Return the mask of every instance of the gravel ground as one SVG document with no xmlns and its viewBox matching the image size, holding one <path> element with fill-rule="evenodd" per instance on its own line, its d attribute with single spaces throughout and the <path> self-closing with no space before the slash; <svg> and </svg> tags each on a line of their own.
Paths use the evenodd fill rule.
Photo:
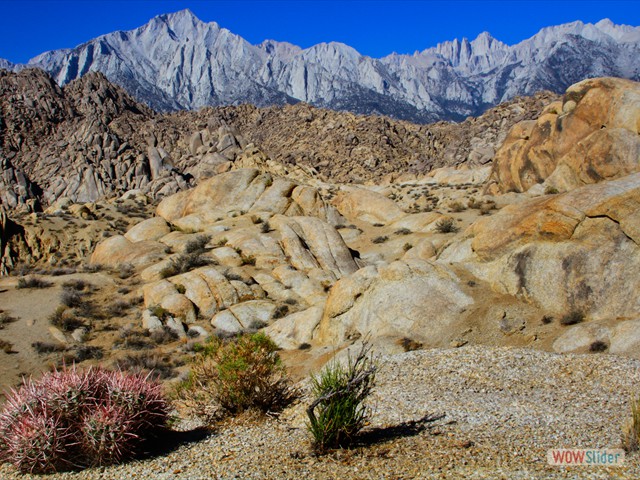
<svg viewBox="0 0 640 480">
<path fill-rule="evenodd" d="M 258 422 L 229 422 L 201 440 L 183 443 L 162 456 L 113 467 L 39 477 L 17 475 L 9 465 L 0 466 L 0 478 L 8 480 L 19 478 L 84 479 L 311 479 L 447 478 L 506 479 L 573 478 L 577 479 L 640 478 L 640 454 L 628 455 L 621 467 L 578 466 L 574 467 L 549 466 L 546 462 L 547 450 L 553 448 L 619 448 L 621 425 L 628 416 L 630 395 L 640 383 L 640 361 L 604 354 L 582 355 L 560 355 L 528 350 L 506 348 L 466 347 L 458 349 L 418 351 L 383 358 L 371 404 L 373 416 L 360 445 L 318 457 L 311 453 L 304 425 L 307 398 L 286 410 L 279 418 Z"/>
</svg>

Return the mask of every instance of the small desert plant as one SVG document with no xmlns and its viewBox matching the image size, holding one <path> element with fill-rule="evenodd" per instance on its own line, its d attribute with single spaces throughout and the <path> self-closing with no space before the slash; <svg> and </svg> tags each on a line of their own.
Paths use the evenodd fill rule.
<svg viewBox="0 0 640 480">
<path fill-rule="evenodd" d="M 580 311 L 576 310 L 572 310 L 560 319 L 560 324 L 566 326 L 572 325 L 583 322 L 585 317 L 584 313 Z"/>
<path fill-rule="evenodd" d="M 130 263 L 122 263 L 124 264 L 119 264 L 117 270 L 117 274 L 120 279 L 126 279 L 132 276 L 135 272 L 135 267 Z"/>
<path fill-rule="evenodd" d="M 120 370 L 133 372 L 141 374 L 145 373 L 149 376 L 160 379 L 169 379 L 177 376 L 177 372 L 173 369 L 181 363 L 173 361 L 167 356 L 161 356 L 157 354 L 143 353 L 128 355 L 116 361 L 115 366 Z"/>
<path fill-rule="evenodd" d="M 403 246 L 403 251 L 407 252 L 409 250 L 412 248 L 413 248 L 413 246 L 412 244 L 407 242 Z"/>
<path fill-rule="evenodd" d="M 47 473 L 78 468 L 118 463 L 128 459 L 139 453 L 144 442 L 166 428 L 169 408 L 159 384 L 149 381 L 147 377 L 99 369 L 80 370 L 73 366 L 46 374 L 39 380 L 27 379 L 19 389 L 14 389 L 9 393 L 3 410 L 0 414 L 0 459 L 12 464 L 21 471 L 27 473 Z"/>
<path fill-rule="evenodd" d="M 389 239 L 388 238 L 387 236 L 379 236 L 375 238 L 371 241 L 375 244 L 380 244 L 385 242 Z"/>
<path fill-rule="evenodd" d="M 5 340 L 1 339 L 0 340 L 0 350 L 4 352 L 5 353 L 9 354 L 13 352 L 13 344 Z"/>
<path fill-rule="evenodd" d="M 132 307 L 129 301 L 123 300 L 117 300 L 112 303 L 106 306 L 105 310 L 108 316 L 113 317 L 121 317 L 125 315 L 127 311 Z"/>
<path fill-rule="evenodd" d="M 272 231 L 271 225 L 270 225 L 269 221 L 265 221 L 261 226 L 261 233 L 265 233 L 264 234 L 268 233 Z"/>
<path fill-rule="evenodd" d="M 53 285 L 52 283 L 35 276 L 25 277 L 19 278 L 17 284 L 16 288 L 21 289 L 39 289 L 51 287 Z"/>
<path fill-rule="evenodd" d="M 199 354 L 195 361 L 189 377 L 179 388 L 179 395 L 194 407 L 198 414 L 214 418 L 222 413 L 237 414 L 250 409 L 256 409 L 264 412 L 280 410 L 291 402 L 295 394 L 295 390 L 291 388 L 285 369 L 277 352 L 278 348 L 270 338 L 261 332 L 242 335 L 227 341 L 214 337 L 204 344 L 196 348 Z"/>
<path fill-rule="evenodd" d="M 549 324 L 553 322 L 554 318 L 555 317 L 548 315 L 544 315 L 542 319 L 542 324 Z"/>
<path fill-rule="evenodd" d="M 458 201 L 457 201 L 450 203 L 449 207 L 452 212 L 461 212 L 466 210 L 467 208 L 464 204 Z"/>
<path fill-rule="evenodd" d="M 256 260 L 255 256 L 242 254 L 241 256 L 242 264 L 245 265 L 249 265 L 253 266 L 256 264 Z"/>
<path fill-rule="evenodd" d="M 622 447 L 628 452 L 632 452 L 637 451 L 640 447 L 640 397 L 632 396 L 631 401 L 631 417 L 624 426 L 622 440 Z"/>
<path fill-rule="evenodd" d="M 400 339 L 398 343 L 403 348 L 405 352 L 408 352 L 421 349 L 424 346 L 421 342 L 405 337 L 401 339 Z"/>
<path fill-rule="evenodd" d="M 2 330 L 7 324 L 15 322 L 17 319 L 13 317 L 7 313 L 2 311 L 0 311 L 0 330 Z"/>
<path fill-rule="evenodd" d="M 162 328 L 152 331 L 149 337 L 153 342 L 159 345 L 164 344 L 171 343 L 179 339 L 177 332 L 166 326 L 163 326 Z"/>
<path fill-rule="evenodd" d="M 602 352 L 606 351 L 609 347 L 607 343 L 603 341 L 599 340 L 592 342 L 589 348 L 589 351 L 595 353 Z"/>
<path fill-rule="evenodd" d="M 312 375 L 312 393 L 315 399 L 306 410 L 309 420 L 307 427 L 312 436 L 312 442 L 315 449 L 321 451 L 333 447 L 344 447 L 351 443 L 367 421 L 368 411 L 364 403 L 374 386 L 377 367 L 370 353 L 371 346 L 365 343 L 355 359 L 349 356 L 346 365 L 342 365 L 335 360 L 317 375 Z"/>
<path fill-rule="evenodd" d="M 412 233 L 412 231 L 410 229 L 406 228 L 401 228 L 393 232 L 397 235 L 407 235 Z"/>
<path fill-rule="evenodd" d="M 437 221 L 435 227 L 437 232 L 442 233 L 456 233 L 459 229 L 455 223 L 454 218 L 448 218 L 443 218 Z"/>
<path fill-rule="evenodd" d="M 66 350 L 65 346 L 59 343 L 41 342 L 39 341 L 32 343 L 31 347 L 40 355 L 52 353 L 62 352 Z"/>
<path fill-rule="evenodd" d="M 196 268 L 208 265 L 213 262 L 209 259 L 203 257 L 201 252 L 194 253 L 188 253 L 179 255 L 171 259 L 168 266 L 161 270 L 160 275 L 162 278 L 166 278 L 190 271 Z"/>
<path fill-rule="evenodd" d="M 279 319 L 285 317 L 289 312 L 289 308 L 287 304 L 285 304 L 277 307 L 274 311 L 272 315 L 273 320 L 274 319 Z"/>
<path fill-rule="evenodd" d="M 76 317 L 65 305 L 59 305 L 56 309 L 48 318 L 49 322 L 54 326 L 64 331 L 70 332 L 85 325 L 84 322 Z"/>
<path fill-rule="evenodd" d="M 203 253 L 206 251 L 206 247 L 210 240 L 212 236 L 203 234 L 201 235 L 197 235 L 194 239 L 187 242 L 184 249 L 184 253 L 189 254 L 194 254 Z"/>
<path fill-rule="evenodd" d="M 545 189 L 544 193 L 548 195 L 554 194 L 558 194 L 559 192 L 559 190 L 555 187 L 551 186 L 547 186 Z"/>
</svg>

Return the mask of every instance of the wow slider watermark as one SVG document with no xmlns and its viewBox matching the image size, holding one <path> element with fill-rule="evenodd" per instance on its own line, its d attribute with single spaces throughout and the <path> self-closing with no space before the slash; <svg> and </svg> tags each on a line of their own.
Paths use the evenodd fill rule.
<svg viewBox="0 0 640 480">
<path fill-rule="evenodd" d="M 624 464 L 625 452 L 621 449 L 552 449 L 547 452 L 547 460 L 550 465 L 564 466 L 571 465 L 616 466 Z"/>
</svg>

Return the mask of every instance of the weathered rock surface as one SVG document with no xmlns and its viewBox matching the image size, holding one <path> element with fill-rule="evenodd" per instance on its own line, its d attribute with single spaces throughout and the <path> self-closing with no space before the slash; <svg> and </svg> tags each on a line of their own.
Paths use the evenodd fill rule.
<svg viewBox="0 0 640 480">
<path fill-rule="evenodd" d="M 560 191 L 566 191 L 582 185 L 618 178 L 639 171 L 640 164 L 640 84 L 628 80 L 608 78 L 599 78 L 582 81 L 568 88 L 561 102 L 555 102 L 546 107 L 538 119 L 522 122 L 512 128 L 507 138 L 497 153 L 493 167 L 491 191 L 499 192 L 523 192 L 540 183 Z"/>
<path fill-rule="evenodd" d="M 405 337 L 421 342 L 427 346 L 432 345 L 456 331 L 456 323 L 461 321 L 461 313 L 475 302 L 459 288 L 459 280 L 454 273 L 443 266 L 422 261 L 396 262 L 380 268 L 377 272 L 372 266 L 361 270 L 335 284 L 330 293 L 316 339 L 323 344 L 340 344 L 349 339 L 354 339 L 369 335 L 375 339 L 389 337 L 396 340 Z"/>
</svg>

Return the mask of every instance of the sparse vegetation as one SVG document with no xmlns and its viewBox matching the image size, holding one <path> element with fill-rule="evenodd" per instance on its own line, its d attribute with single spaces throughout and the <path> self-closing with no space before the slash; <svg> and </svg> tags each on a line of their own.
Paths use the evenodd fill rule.
<svg viewBox="0 0 640 480">
<path fill-rule="evenodd" d="M 372 240 L 372 243 L 376 244 L 380 244 L 385 242 L 389 239 L 388 238 L 387 236 L 378 236 Z"/>
<path fill-rule="evenodd" d="M 606 351 L 609 347 L 609 346 L 606 342 L 599 340 L 592 342 L 589 348 L 589 352 L 597 353 Z"/>
<path fill-rule="evenodd" d="M 181 254 L 171 259 L 168 266 L 161 270 L 160 274 L 161 278 L 165 278 L 170 277 L 193 270 L 193 269 L 211 264 L 212 260 L 204 257 L 201 252 L 197 252 L 193 253 L 189 253 Z"/>
<path fill-rule="evenodd" d="M 16 288 L 21 289 L 40 289 L 52 287 L 53 283 L 40 278 L 36 276 L 32 276 L 30 277 L 23 277 L 19 278 L 17 283 Z"/>
<path fill-rule="evenodd" d="M 455 201 L 450 204 L 449 207 L 452 212 L 457 212 L 455 213 L 461 212 L 466 210 L 468 208 L 463 203 L 459 201 Z"/>
<path fill-rule="evenodd" d="M 270 225 L 269 221 L 265 221 L 261 226 L 261 233 L 267 234 L 273 230 Z"/>
<path fill-rule="evenodd" d="M 214 337 L 205 344 L 195 347 L 199 354 L 194 363 L 188 379 L 181 383 L 177 390 L 177 395 L 199 414 L 210 421 L 226 414 L 237 414 L 250 409 L 266 412 L 280 410 L 291 402 L 296 393 L 290 384 L 284 367 L 277 352 L 278 348 L 272 340 L 263 333 L 242 334 L 232 339 L 224 340 Z"/>
<path fill-rule="evenodd" d="M 135 272 L 135 268 L 132 264 L 128 263 L 122 263 L 124 264 L 119 264 L 117 270 L 117 274 L 118 278 L 122 279 L 126 279 L 131 277 Z"/>
<path fill-rule="evenodd" d="M 634 452 L 639 450 L 640 446 L 640 396 L 632 396 L 630 404 L 631 404 L 631 416 L 624 425 L 622 439 L 622 447 L 628 452 Z"/>
<path fill-rule="evenodd" d="M 186 243 L 184 250 L 184 254 L 200 254 L 205 252 L 207 244 L 211 241 L 211 236 L 209 235 L 202 234 L 197 236 L 192 240 Z"/>
<path fill-rule="evenodd" d="M 548 195 L 554 194 L 558 194 L 559 192 L 559 191 L 556 187 L 548 185 L 549 186 L 546 186 L 544 193 Z"/>
<path fill-rule="evenodd" d="M 5 340 L 1 339 L 0 340 L 0 350 L 7 354 L 13 353 L 13 344 Z"/>
<path fill-rule="evenodd" d="M 7 324 L 15 322 L 17 319 L 14 317 L 3 311 L 0 311 L 0 330 L 2 330 Z"/>
<path fill-rule="evenodd" d="M 413 233 L 410 229 L 406 228 L 400 228 L 394 232 L 394 234 L 399 235 L 407 235 Z"/>
<path fill-rule="evenodd" d="M 284 317 L 289 313 L 289 309 L 288 305 L 284 304 L 285 305 L 279 305 L 274 311 L 272 317 L 274 319 L 279 319 Z"/>
<path fill-rule="evenodd" d="M 447 233 L 454 233 L 458 231 L 459 227 L 455 223 L 454 219 L 447 217 L 441 219 L 436 222 L 435 228 L 437 232 L 446 234 Z"/>
<path fill-rule="evenodd" d="M 171 359 L 169 355 L 163 356 L 146 352 L 142 352 L 134 355 L 128 355 L 116 361 L 114 366 L 120 370 L 132 372 L 139 374 L 151 375 L 154 379 L 169 379 L 177 376 L 175 369 L 176 366 L 180 366 L 181 363 Z"/>
<path fill-rule="evenodd" d="M 314 400 L 307 409 L 307 413 L 309 420 L 307 426 L 312 438 L 313 447 L 320 452 L 333 447 L 345 447 L 352 443 L 355 437 L 365 424 L 368 418 L 368 411 L 365 402 L 374 387 L 377 367 L 370 353 L 370 346 L 365 343 L 355 360 L 349 355 L 346 366 L 334 361 L 317 375 L 312 375 L 312 392 Z"/>
<path fill-rule="evenodd" d="M 249 255 L 241 254 L 241 258 L 243 266 L 244 265 L 249 265 L 253 266 L 256 264 L 256 260 L 255 256 L 251 255 Z"/>
<path fill-rule="evenodd" d="M 585 317 L 584 313 L 578 310 L 572 310 L 560 319 L 560 324 L 566 326 L 572 325 L 583 322 Z"/>
<path fill-rule="evenodd" d="M 405 353 L 406 352 L 422 349 L 423 345 L 421 342 L 405 337 L 401 339 L 399 341 L 400 346 L 404 349 Z"/>
<path fill-rule="evenodd" d="M 553 322 L 554 318 L 555 317 L 548 315 L 544 315 L 542 319 L 542 324 L 549 324 Z"/>
<path fill-rule="evenodd" d="M 412 248 L 413 248 L 413 246 L 412 244 L 407 242 L 403 246 L 403 251 L 406 252 Z"/>
<path fill-rule="evenodd" d="M 162 431 L 167 425 L 169 409 L 160 385 L 149 381 L 143 375 L 134 375 L 94 368 L 83 371 L 73 367 L 45 374 L 40 380 L 27 379 L 21 387 L 9 394 L 0 418 L 0 458 L 12 464 L 23 473 L 48 473 L 79 468 L 119 463 L 140 453 L 142 444 L 148 439 Z"/>
</svg>

